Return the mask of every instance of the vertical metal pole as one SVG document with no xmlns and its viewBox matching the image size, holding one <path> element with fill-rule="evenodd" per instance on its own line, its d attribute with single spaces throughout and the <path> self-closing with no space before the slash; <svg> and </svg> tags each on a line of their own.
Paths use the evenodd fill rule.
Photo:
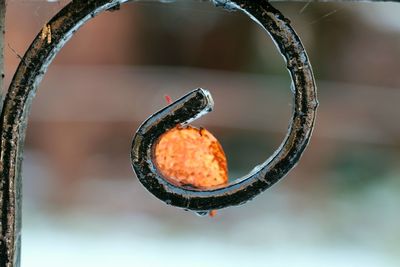
<svg viewBox="0 0 400 267">
<path fill-rule="evenodd" d="M 4 197 L 6 195 L 4 191 L 6 188 L 2 179 L 0 182 L 0 242 L 0 267 L 6 267 L 6 257 L 5 232 L 5 228 L 4 221 L 6 220 L 7 212 L 4 205 L 5 201 Z M 4 81 L 4 45 L 5 23 L 5 12 L 6 8 L 5 4 L 5 0 L 0 0 L 0 108 L 2 108 L 3 103 Z M 2 172 L 3 170 L 2 165 L 0 167 Z"/>
<path fill-rule="evenodd" d="M 18 267 L 20 263 L 19 257 L 20 229 L 20 217 L 15 213 L 16 195 L 20 193 L 20 181 L 6 179 L 9 176 L 1 175 L 0 188 L 0 267 Z M 6 0 L 0 0 L 0 110 L 2 110 L 4 98 L 3 96 L 4 88 L 4 49 L 6 5 Z M 3 173 L 3 159 L 1 156 L 0 161 L 0 172 Z M 0 129 L 1 134 L 3 134 L 3 129 Z"/>
<path fill-rule="evenodd" d="M 5 13 L 6 9 L 5 0 L 0 0 L 0 111 L 2 108 L 3 97 L 4 87 L 4 45 L 5 25 Z"/>
</svg>

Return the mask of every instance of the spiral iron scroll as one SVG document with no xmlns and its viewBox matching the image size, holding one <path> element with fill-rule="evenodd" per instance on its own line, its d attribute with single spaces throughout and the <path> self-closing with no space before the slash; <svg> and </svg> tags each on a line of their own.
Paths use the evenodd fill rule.
<svg viewBox="0 0 400 267">
<path fill-rule="evenodd" d="M 294 90 L 294 105 L 293 114 L 288 133 L 284 141 L 275 154 L 254 172 L 227 187 L 208 191 L 196 191 L 174 186 L 168 183 L 152 168 L 151 154 L 151 147 L 155 137 L 175 125 L 170 119 L 176 119 L 180 123 L 193 119 L 204 109 L 209 109 L 209 100 L 202 90 L 195 91 L 155 115 L 140 128 L 134 139 L 132 153 L 132 163 L 139 178 L 146 188 L 166 203 L 195 211 L 205 211 L 241 204 L 256 196 L 276 182 L 295 166 L 308 143 L 313 129 L 317 105 L 316 90 L 313 74 L 307 55 L 298 37 L 287 19 L 266 0 L 257 1 L 251 0 L 213 0 L 214 4 L 232 10 L 241 10 L 261 25 L 272 37 L 286 61 L 289 72 L 292 78 Z M 101 12 L 112 9 L 129 0 L 77 0 L 70 3 L 48 22 L 52 35 L 51 43 L 43 39 L 39 33 L 23 57 L 13 78 L 5 99 L 1 116 L 1 177 L 0 198 L 1 202 L 0 267 L 15 267 L 20 265 L 21 212 L 21 169 L 27 121 L 30 107 L 38 86 L 49 65 L 63 46 L 83 24 Z M 154 118 L 162 120 L 154 124 Z M 181 113 L 183 108 L 188 113 Z"/>
<path fill-rule="evenodd" d="M 272 37 L 286 61 L 288 69 L 292 79 L 292 85 L 294 89 L 294 105 L 292 118 L 286 138 L 275 154 L 248 175 L 225 187 L 208 190 L 197 190 L 181 187 L 168 182 L 157 169 L 153 161 L 154 144 L 162 134 L 180 124 L 184 124 L 212 110 L 212 100 L 210 95 L 207 91 L 200 89 L 196 90 L 155 114 L 142 124 L 137 132 L 133 141 L 131 157 L 133 166 L 140 181 L 150 192 L 163 201 L 168 204 L 186 209 L 204 213 L 208 211 L 244 203 L 264 191 L 283 177 L 295 166 L 308 143 L 313 129 L 317 105 L 316 88 L 312 70 L 306 53 L 299 38 L 291 27 L 289 21 L 266 1 L 216 1 L 218 5 L 222 5 L 226 8 L 242 10 L 263 27 Z"/>
</svg>

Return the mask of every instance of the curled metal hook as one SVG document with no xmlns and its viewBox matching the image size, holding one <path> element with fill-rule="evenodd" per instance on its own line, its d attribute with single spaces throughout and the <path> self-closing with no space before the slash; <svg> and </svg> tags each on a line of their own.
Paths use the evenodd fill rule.
<svg viewBox="0 0 400 267">
<path fill-rule="evenodd" d="M 296 165 L 308 143 L 313 130 L 317 105 L 316 88 L 311 66 L 304 48 L 299 38 L 286 18 L 266 1 L 252 1 L 240 0 L 230 1 L 214 0 L 215 4 L 231 10 L 241 10 L 262 26 L 270 35 L 275 42 L 286 61 L 289 72 L 292 79 L 292 86 L 294 90 L 294 104 L 293 113 L 287 136 L 276 152 L 266 161 L 257 167 L 249 174 L 224 187 L 207 190 L 199 190 L 177 186 L 167 181 L 157 169 L 153 161 L 154 144 L 162 134 L 178 125 L 187 123 L 210 111 L 213 105 L 212 97 L 206 90 L 196 89 L 162 110 L 156 113 L 143 123 L 137 132 L 133 140 L 131 153 L 132 165 L 141 183 L 153 194 L 167 204 L 198 212 L 205 212 L 245 203 L 264 191 L 283 177 Z"/>
<path fill-rule="evenodd" d="M 0 238 L 0 266 L 19 266 L 21 227 L 21 169 L 26 128 L 30 106 L 40 82 L 54 58 L 65 44 L 81 26 L 101 12 L 112 9 L 125 2 L 134 0 L 94 0 L 80 1 L 72 1 L 57 14 L 46 24 L 51 30 L 51 42 L 42 38 L 41 31 L 36 37 L 22 59 L 15 73 L 5 98 L 0 119 L 1 126 L 0 161 Z M 265 28 L 275 41 L 286 59 L 288 68 L 291 74 L 295 91 L 295 102 L 292 120 L 288 135 L 282 145 L 275 154 L 254 173 L 242 180 L 223 188 L 207 191 L 198 191 L 175 187 L 158 179 L 150 180 L 147 184 L 147 188 L 167 203 L 196 211 L 208 211 L 242 203 L 252 198 L 276 182 L 295 165 L 306 146 L 312 132 L 317 104 L 314 80 L 310 64 L 301 42 L 285 18 L 265 0 L 260 1 L 248 0 L 213 0 L 214 3 L 229 9 L 238 9 L 244 11 Z M 198 90 L 199 95 L 191 95 L 183 99 L 180 109 L 178 103 L 170 107 L 171 111 L 176 109 L 176 116 L 179 109 L 183 113 L 176 117 L 186 120 L 200 110 L 203 105 L 207 106 L 210 99 L 204 97 L 204 91 Z M 156 174 L 154 170 L 141 169 L 139 163 L 137 171 L 141 179 L 145 179 L 146 174 Z M 142 145 L 145 145 L 147 136 L 142 136 Z M 142 161 L 145 154 L 137 154 Z M 165 120 L 159 125 L 165 125 Z M 188 110 L 195 113 L 190 115 Z"/>
</svg>

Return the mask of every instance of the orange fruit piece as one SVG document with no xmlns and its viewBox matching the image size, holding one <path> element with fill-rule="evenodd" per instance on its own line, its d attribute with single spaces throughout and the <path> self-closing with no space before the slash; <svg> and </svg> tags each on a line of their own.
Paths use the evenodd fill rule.
<svg viewBox="0 0 400 267">
<path fill-rule="evenodd" d="M 208 131 L 204 129 L 200 129 L 190 126 L 185 127 L 176 127 L 160 136 L 155 146 L 155 162 L 158 169 L 165 178 L 170 182 L 179 186 L 189 186 L 194 188 L 203 189 L 213 188 L 226 185 L 228 182 L 228 174 L 226 157 L 221 145 L 215 137 Z"/>
</svg>

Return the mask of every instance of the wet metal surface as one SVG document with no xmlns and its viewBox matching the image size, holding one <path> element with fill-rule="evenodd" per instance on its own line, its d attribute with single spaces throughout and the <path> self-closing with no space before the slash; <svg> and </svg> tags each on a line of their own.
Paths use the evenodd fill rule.
<svg viewBox="0 0 400 267">
<path fill-rule="evenodd" d="M 137 132 L 133 141 L 131 154 L 133 167 L 141 183 L 153 194 L 167 204 L 202 213 L 212 210 L 243 204 L 264 191 L 282 178 L 296 165 L 308 143 L 314 126 L 315 112 L 318 105 L 316 94 L 316 88 L 312 71 L 308 58 L 299 38 L 291 27 L 288 19 L 284 18 L 282 14 L 267 2 L 256 4 L 252 1 L 213 1 L 217 5 L 232 10 L 241 10 L 247 14 L 264 28 L 271 35 L 285 59 L 291 76 L 294 90 L 294 107 L 288 135 L 278 150 L 265 162 L 256 168 L 248 175 L 225 187 L 206 190 L 198 190 L 181 187 L 169 183 L 158 171 L 153 161 L 154 145 L 162 134 L 180 124 L 186 124 L 211 110 L 213 103 L 208 92 L 202 89 L 195 90 L 166 108 L 156 113 L 143 123 Z"/>
<path fill-rule="evenodd" d="M 21 213 L 21 167 L 26 126 L 31 102 L 35 94 L 38 85 L 52 60 L 61 48 L 84 23 L 102 11 L 113 8 L 126 1 L 91 0 L 93 1 L 73 1 L 58 13 L 47 25 L 51 32 L 51 40 L 42 37 L 42 33 L 39 33 L 24 56 L 15 74 L 4 103 L 1 118 L 2 123 L 1 160 L 2 199 L 1 203 L 3 212 L 1 229 L 0 266 L 19 266 L 19 260 Z M 237 8 L 248 12 L 266 28 L 277 43 L 288 61 L 288 68 L 293 76 L 296 87 L 296 105 L 290 134 L 278 153 L 258 172 L 247 179 L 223 189 L 203 192 L 197 191 L 190 191 L 166 185 L 174 191 L 165 191 L 166 187 L 154 187 L 154 182 L 150 188 L 160 188 L 158 195 L 166 201 L 170 200 L 173 205 L 199 211 L 225 207 L 242 203 L 264 190 L 277 181 L 289 170 L 294 166 L 308 142 L 314 120 L 314 111 L 317 105 L 311 68 L 308 63 L 307 57 L 299 40 L 289 25 L 288 21 L 276 10 L 266 2 L 259 6 L 249 1 L 238 1 L 234 2 L 216 1 L 216 4 L 222 5 L 230 9 Z M 193 103 L 192 116 L 197 113 L 206 99 L 197 98 Z M 191 118 L 183 116 L 180 118 L 186 121 Z"/>
<path fill-rule="evenodd" d="M 0 267 L 19 266 L 19 258 L 21 227 L 21 168 L 27 120 L 31 103 L 39 84 L 49 65 L 62 47 L 82 25 L 102 11 L 112 9 L 127 1 L 121 0 L 89 0 L 87 1 L 72 1 L 47 23 L 46 38 L 42 37 L 42 31 L 38 34 L 24 56 L 14 76 L 5 99 L 1 117 L 2 126 L 1 131 L 1 207 L 2 211 L 0 241 Z M 231 185 L 227 188 L 203 192 L 186 190 L 169 186 L 160 189 L 159 195 L 171 200 L 171 204 L 198 211 L 225 207 L 242 203 L 250 199 L 276 182 L 295 165 L 308 142 L 314 122 L 315 109 L 317 105 L 314 82 L 310 65 L 300 41 L 286 19 L 266 1 L 256 5 L 254 1 L 213 1 L 229 9 L 239 9 L 249 14 L 265 28 L 276 42 L 287 61 L 288 68 L 292 76 L 295 87 L 295 107 L 290 132 L 279 151 L 255 173 L 251 174 L 247 179 Z M 199 97 L 192 102 L 191 112 L 198 112 L 205 103 L 205 98 Z M 185 112 L 182 118 L 186 121 L 190 119 Z M 174 191 L 161 191 L 167 188 Z M 166 197 L 171 193 L 174 198 Z M 183 108 L 187 108 L 187 102 Z"/>
<path fill-rule="evenodd" d="M 1 171 L 2 191 L 1 208 L 2 212 L 1 227 L 0 267 L 20 266 L 19 256 L 21 232 L 21 168 L 27 119 L 31 103 L 36 91 L 37 87 L 50 64 L 58 52 L 77 30 L 82 25 L 97 14 L 125 1 L 91 0 L 93 1 L 73 1 L 63 9 L 47 23 L 51 30 L 51 43 L 47 38 L 43 39 L 41 31 L 36 37 L 23 58 L 14 76 L 5 99 L 1 116 L 2 127 L 1 132 Z"/>
</svg>

